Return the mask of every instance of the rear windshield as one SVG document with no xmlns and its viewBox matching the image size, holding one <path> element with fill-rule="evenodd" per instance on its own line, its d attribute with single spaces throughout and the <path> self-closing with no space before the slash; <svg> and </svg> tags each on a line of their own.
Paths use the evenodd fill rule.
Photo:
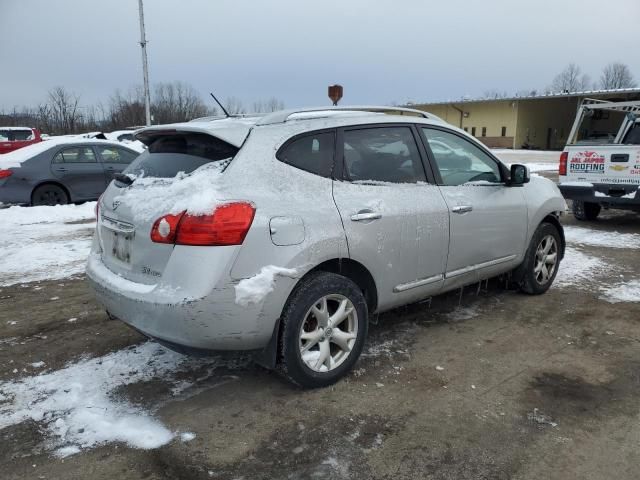
<svg viewBox="0 0 640 480">
<path fill-rule="evenodd" d="M 173 178 L 180 172 L 188 174 L 208 163 L 226 160 L 234 157 L 239 149 L 215 137 L 206 134 L 196 133 L 177 133 L 169 135 L 160 136 L 149 145 L 147 150 L 137 157 L 123 173 L 138 176 L 158 178 Z"/>
<path fill-rule="evenodd" d="M 16 130 L 12 129 L 10 130 L 6 130 L 0 129 L 0 141 L 24 141 L 33 139 L 33 132 L 27 129 L 23 130 Z"/>
</svg>

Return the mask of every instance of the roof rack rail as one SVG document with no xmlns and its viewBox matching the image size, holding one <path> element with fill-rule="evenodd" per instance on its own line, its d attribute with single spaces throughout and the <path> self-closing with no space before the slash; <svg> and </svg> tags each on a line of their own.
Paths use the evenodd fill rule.
<svg viewBox="0 0 640 480">
<path fill-rule="evenodd" d="M 608 101 L 597 99 L 585 98 L 582 102 L 579 108 L 583 107 L 590 110 L 597 110 L 595 109 L 627 112 L 640 112 L 640 100 L 617 102 Z"/>
<path fill-rule="evenodd" d="M 231 114 L 228 116 L 218 115 L 199 117 L 190 120 L 187 122 L 196 122 L 213 121 L 229 119 L 229 118 L 234 119 L 255 118 L 259 118 L 264 116 L 268 114 L 262 113 L 249 113 L 247 114 Z"/>
<path fill-rule="evenodd" d="M 255 125 L 268 125 L 286 122 L 292 115 L 304 113 L 323 112 L 330 114 L 333 112 L 360 112 L 383 113 L 392 113 L 396 112 L 400 115 L 410 114 L 420 116 L 424 118 L 431 119 L 441 120 L 440 118 L 432 114 L 422 110 L 413 109 L 401 107 L 379 106 L 344 106 L 340 107 L 320 107 L 300 109 L 291 109 L 274 112 L 263 117 Z"/>
</svg>

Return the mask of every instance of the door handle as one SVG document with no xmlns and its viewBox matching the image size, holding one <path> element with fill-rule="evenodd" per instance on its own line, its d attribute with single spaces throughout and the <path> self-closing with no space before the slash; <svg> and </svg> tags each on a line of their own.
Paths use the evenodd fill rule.
<svg viewBox="0 0 640 480">
<path fill-rule="evenodd" d="M 116 169 L 113 167 L 108 166 L 104 167 L 105 169 L 105 170 L 109 171 L 113 171 Z"/>
<path fill-rule="evenodd" d="M 381 218 L 382 216 L 381 214 L 376 212 L 368 211 L 363 210 L 355 214 L 351 215 L 350 219 L 353 221 L 359 221 L 376 220 Z"/>
<path fill-rule="evenodd" d="M 611 162 L 628 162 L 629 158 L 629 154 L 612 154 L 611 157 Z"/>
<path fill-rule="evenodd" d="M 473 207 L 468 205 L 466 206 L 457 206 L 452 208 L 451 210 L 453 213 L 462 214 L 470 212 L 473 210 Z"/>
<path fill-rule="evenodd" d="M 66 172 L 67 170 L 66 168 L 62 167 L 58 167 L 57 166 L 56 171 L 62 172 Z"/>
</svg>

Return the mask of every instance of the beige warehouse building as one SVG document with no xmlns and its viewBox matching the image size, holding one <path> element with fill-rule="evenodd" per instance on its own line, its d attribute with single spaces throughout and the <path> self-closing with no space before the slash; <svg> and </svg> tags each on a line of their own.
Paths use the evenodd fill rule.
<svg viewBox="0 0 640 480">
<path fill-rule="evenodd" d="M 463 129 L 490 147 L 495 148 L 532 148 L 546 150 L 560 150 L 564 147 L 578 108 L 583 99 L 588 98 L 610 101 L 640 100 L 640 88 L 630 89 L 600 90 L 494 99 L 482 99 L 420 104 L 411 104 L 411 108 L 420 109 L 434 114 L 451 124 Z"/>
</svg>

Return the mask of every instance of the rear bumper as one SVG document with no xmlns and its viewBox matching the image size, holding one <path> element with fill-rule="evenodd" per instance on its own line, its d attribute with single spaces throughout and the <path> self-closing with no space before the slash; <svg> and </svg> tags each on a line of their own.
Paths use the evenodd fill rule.
<svg viewBox="0 0 640 480">
<path fill-rule="evenodd" d="M 610 184 L 576 185 L 566 184 L 568 185 L 560 184 L 559 188 L 563 196 L 567 199 L 595 203 L 607 207 L 636 209 L 640 209 L 640 185 Z"/>
<path fill-rule="evenodd" d="M 255 350 L 262 349 L 269 343 L 277 320 L 295 279 L 278 277 L 274 291 L 262 302 L 245 307 L 235 303 L 235 284 L 228 275 L 214 281 L 206 294 L 189 289 L 189 281 L 173 276 L 173 282 L 180 288 L 162 284 L 148 285 L 131 282 L 112 272 L 104 264 L 99 253 L 93 251 L 87 265 L 87 278 L 98 300 L 111 314 L 147 336 L 166 344 L 182 348 L 186 351 L 197 349 L 204 351 Z M 210 263 L 202 261 L 183 272 L 191 279 L 200 277 L 202 272 L 211 275 Z M 233 255 L 227 260 L 232 263 Z"/>
</svg>

